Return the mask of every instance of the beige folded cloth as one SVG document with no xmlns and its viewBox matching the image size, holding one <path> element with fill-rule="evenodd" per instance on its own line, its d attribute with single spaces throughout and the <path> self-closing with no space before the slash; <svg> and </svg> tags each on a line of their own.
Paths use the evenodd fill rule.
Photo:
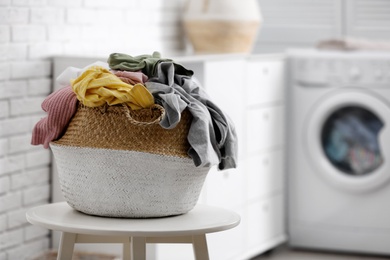
<svg viewBox="0 0 390 260">
<path fill-rule="evenodd" d="M 389 42 L 373 40 L 362 39 L 356 38 L 351 38 L 347 37 L 345 38 L 341 38 L 329 39 L 321 41 L 317 44 L 317 48 L 319 49 L 342 50 L 348 51 L 359 50 L 390 50 L 390 40 Z"/>
</svg>

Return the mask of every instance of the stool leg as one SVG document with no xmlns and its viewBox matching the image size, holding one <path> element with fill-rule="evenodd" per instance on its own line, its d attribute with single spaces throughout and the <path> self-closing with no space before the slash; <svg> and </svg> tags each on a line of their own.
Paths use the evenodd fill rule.
<svg viewBox="0 0 390 260">
<path fill-rule="evenodd" d="M 205 234 L 201 235 L 196 235 L 192 236 L 192 241 L 195 258 L 197 260 L 209 260 L 209 257 L 207 243 Z"/>
<path fill-rule="evenodd" d="M 124 243 L 123 244 L 123 260 L 131 260 L 131 239 L 130 237 L 127 239 L 129 240 Z"/>
<path fill-rule="evenodd" d="M 146 238 L 144 237 L 131 237 L 131 250 L 132 260 L 145 260 L 146 258 Z"/>
<path fill-rule="evenodd" d="M 73 252 L 77 234 L 72 233 L 62 232 L 59 249 L 58 251 L 57 260 L 72 260 Z"/>
</svg>

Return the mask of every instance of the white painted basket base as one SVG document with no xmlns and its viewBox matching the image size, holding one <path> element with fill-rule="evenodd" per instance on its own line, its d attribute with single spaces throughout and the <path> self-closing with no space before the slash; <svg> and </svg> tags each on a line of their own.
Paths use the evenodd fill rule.
<svg viewBox="0 0 390 260">
<path fill-rule="evenodd" d="M 87 214 L 112 217 L 146 218 L 153 217 L 159 217 L 182 214 L 188 212 L 196 205 L 209 168 L 199 168 L 195 167 L 192 159 L 168 156 L 132 151 L 64 146 L 52 143 L 50 145 L 57 164 L 60 186 L 63 194 L 69 205 L 75 209 Z"/>
</svg>

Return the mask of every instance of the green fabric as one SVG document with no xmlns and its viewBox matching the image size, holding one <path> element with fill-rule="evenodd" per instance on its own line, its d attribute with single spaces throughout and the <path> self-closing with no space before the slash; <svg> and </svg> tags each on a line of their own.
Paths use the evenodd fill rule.
<svg viewBox="0 0 390 260">
<path fill-rule="evenodd" d="M 149 77 L 155 76 L 156 70 L 156 65 L 162 62 L 173 62 L 175 69 L 175 73 L 182 75 L 192 76 L 194 71 L 188 70 L 181 65 L 177 63 L 170 59 L 165 59 L 161 58 L 161 54 L 159 52 L 155 52 L 151 55 L 140 55 L 134 57 L 126 54 L 118 53 L 111 53 L 107 61 L 111 69 L 129 71 L 141 71 Z"/>
</svg>

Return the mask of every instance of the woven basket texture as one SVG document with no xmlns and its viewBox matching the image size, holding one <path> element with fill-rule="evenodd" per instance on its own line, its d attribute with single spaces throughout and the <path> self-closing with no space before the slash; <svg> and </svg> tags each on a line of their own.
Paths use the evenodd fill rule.
<svg viewBox="0 0 390 260">
<path fill-rule="evenodd" d="M 179 124 L 174 129 L 164 129 L 159 124 L 163 108 L 157 105 L 151 109 L 131 110 L 126 106 L 109 106 L 93 108 L 84 106 L 80 103 L 76 113 L 72 119 L 65 133 L 59 140 L 55 141 L 57 144 L 80 147 L 105 148 L 109 149 L 139 151 L 149 153 L 182 157 L 189 157 L 187 152 L 190 147 L 187 137 L 191 122 L 192 116 L 189 111 L 184 110 Z"/>
<path fill-rule="evenodd" d="M 82 212 L 93 215 L 116 217 L 138 218 L 161 217 L 186 213 L 196 205 L 209 168 L 194 166 L 192 159 L 133 151 L 67 146 L 51 143 L 50 146 L 55 157 L 58 169 L 59 180 L 63 195 L 70 206 Z"/>
<path fill-rule="evenodd" d="M 171 130 L 164 129 L 158 124 L 164 114 L 164 108 L 156 105 L 150 109 L 143 109 L 134 111 L 125 106 L 108 106 L 93 108 L 84 106 L 80 103 L 76 113 L 72 119 L 64 135 L 57 141 L 50 143 L 57 165 L 61 190 L 68 204 L 75 209 L 88 214 L 101 216 L 114 217 L 140 218 L 161 217 L 186 213 L 194 207 L 198 199 L 209 168 L 195 167 L 193 161 L 187 154 L 189 147 L 187 137 L 191 122 L 192 116 L 186 109 L 183 113 L 179 124 Z"/>
</svg>

